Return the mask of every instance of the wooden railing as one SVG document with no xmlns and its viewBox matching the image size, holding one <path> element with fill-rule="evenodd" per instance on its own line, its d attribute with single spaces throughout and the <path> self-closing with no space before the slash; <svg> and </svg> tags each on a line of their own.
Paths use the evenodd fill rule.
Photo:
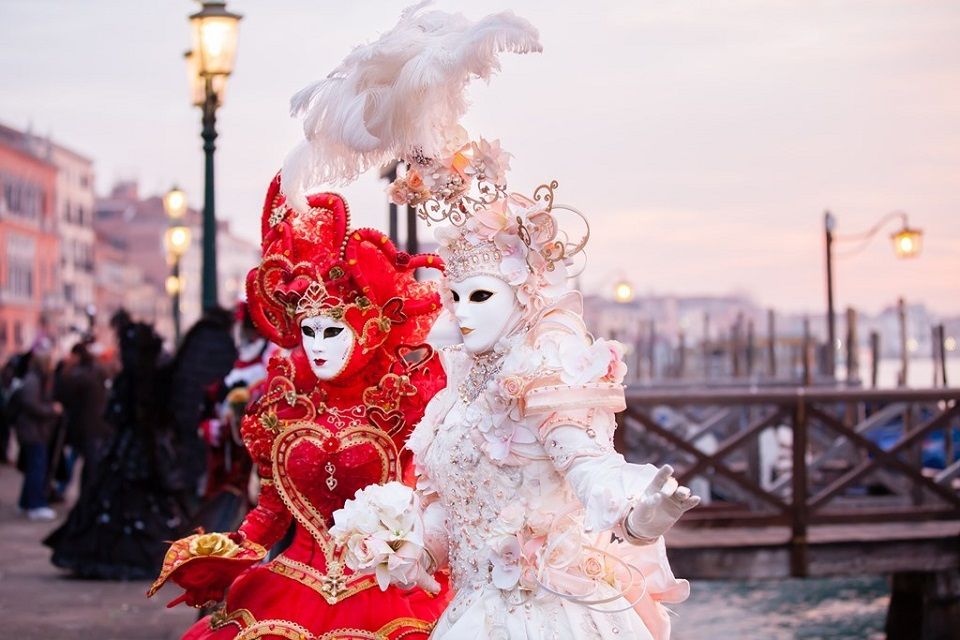
<svg viewBox="0 0 960 640">
<path fill-rule="evenodd" d="M 851 524 L 960 518 L 960 462 L 954 448 L 954 432 L 960 425 L 960 389 L 903 390 L 887 391 L 798 387 L 757 390 L 662 391 L 631 389 L 627 392 L 628 409 L 621 415 L 620 446 L 632 461 L 674 465 L 678 480 L 703 496 L 704 504 L 687 514 L 682 522 L 688 527 L 746 527 L 785 526 L 791 529 L 791 574 L 804 576 L 809 527 L 822 524 Z M 923 447 L 944 457 L 945 465 L 923 465 Z"/>
</svg>

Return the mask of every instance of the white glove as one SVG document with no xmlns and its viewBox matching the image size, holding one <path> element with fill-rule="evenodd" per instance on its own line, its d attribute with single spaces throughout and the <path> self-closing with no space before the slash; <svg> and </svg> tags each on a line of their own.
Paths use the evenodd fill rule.
<svg viewBox="0 0 960 640">
<path fill-rule="evenodd" d="M 683 514 L 699 504 L 700 498 L 691 494 L 689 488 L 679 485 L 672 475 L 674 470 L 668 465 L 663 465 L 657 472 L 633 508 L 629 511 L 625 520 L 625 529 L 628 537 L 639 543 L 651 542 L 668 531 Z"/>
<path fill-rule="evenodd" d="M 396 586 L 402 589 L 411 589 L 418 586 L 428 593 L 435 594 L 440 591 L 441 586 L 429 571 L 433 567 L 425 566 L 434 564 L 428 553 L 424 553 L 423 559 L 419 564 L 413 579 L 409 582 L 404 582 L 399 580 L 395 581 Z"/>
</svg>

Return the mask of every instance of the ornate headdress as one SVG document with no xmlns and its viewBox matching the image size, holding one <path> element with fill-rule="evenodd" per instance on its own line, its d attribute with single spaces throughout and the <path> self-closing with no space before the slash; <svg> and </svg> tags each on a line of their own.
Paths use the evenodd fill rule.
<svg viewBox="0 0 960 640">
<path fill-rule="evenodd" d="M 449 222 L 437 232 L 449 279 L 458 280 L 477 274 L 495 275 L 516 287 L 519 302 L 530 312 L 539 310 L 566 291 L 567 268 L 573 256 L 582 251 L 589 235 L 589 226 L 581 239 L 571 242 L 559 227 L 555 212 L 564 209 L 582 217 L 575 209 L 553 203 L 556 181 L 539 186 L 530 197 L 507 191 L 506 178 L 511 155 L 502 150 L 498 140 L 470 140 L 458 121 L 466 109 L 465 90 L 470 77 L 488 78 L 499 66 L 499 52 L 540 52 L 539 33 L 529 22 L 507 11 L 472 22 L 458 14 L 423 10 L 427 1 L 404 10 L 398 25 L 373 43 L 356 48 L 330 76 L 298 93 L 292 100 L 292 113 L 303 117 L 306 140 L 288 158 L 282 171 L 292 202 L 303 207 L 298 192 L 311 181 L 349 182 L 368 167 L 398 158 L 406 165 L 406 172 L 388 188 L 392 201 L 417 207 L 419 216 L 429 223 Z"/>
<path fill-rule="evenodd" d="M 440 308 L 440 300 L 434 283 L 416 281 L 414 271 L 422 266 L 442 269 L 442 260 L 434 254 L 411 255 L 398 251 L 386 236 L 373 229 L 349 230 L 349 208 L 341 196 L 331 193 L 310 194 L 305 198 L 310 208 L 299 212 L 287 206 L 278 174 L 269 186 L 262 214 L 263 257 L 259 266 L 250 271 L 247 277 L 247 290 L 250 313 L 260 332 L 282 347 L 292 348 L 300 344 L 300 322 L 306 317 L 327 315 L 348 325 L 358 338 L 358 346 L 341 376 L 357 371 L 380 348 L 392 354 L 400 344 L 418 344 L 425 338 Z"/>
</svg>

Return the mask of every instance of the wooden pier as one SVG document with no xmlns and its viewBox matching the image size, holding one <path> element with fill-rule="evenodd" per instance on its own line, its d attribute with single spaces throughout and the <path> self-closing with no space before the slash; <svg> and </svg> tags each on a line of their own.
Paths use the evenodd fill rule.
<svg viewBox="0 0 960 640">
<path fill-rule="evenodd" d="M 954 444 L 960 428 L 960 389 L 900 390 L 867 390 L 802 387 L 687 390 L 628 389 L 628 408 L 622 415 L 619 445 L 630 460 L 674 465 L 679 482 L 690 485 L 704 500 L 668 537 L 671 560 L 677 575 L 690 578 L 769 578 L 879 574 L 891 575 L 893 590 L 887 626 L 888 638 L 946 638 L 960 626 L 960 464 Z M 942 456 L 943 465 L 924 464 L 924 455 Z"/>
</svg>

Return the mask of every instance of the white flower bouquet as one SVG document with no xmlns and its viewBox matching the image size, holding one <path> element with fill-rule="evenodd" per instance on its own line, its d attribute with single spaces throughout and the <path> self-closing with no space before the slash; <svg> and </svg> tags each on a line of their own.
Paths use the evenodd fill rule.
<svg viewBox="0 0 960 640">
<path fill-rule="evenodd" d="M 418 586 L 435 594 L 441 587 L 426 570 L 430 563 L 424 542 L 424 530 L 419 501 L 413 489 L 398 482 L 391 482 L 383 485 L 372 485 L 357 491 L 354 498 L 346 501 L 343 507 L 333 512 L 334 524 L 330 532 L 337 544 L 346 548 L 345 561 L 348 567 L 358 573 L 374 574 L 381 590 L 385 590 L 392 584 L 406 589 Z"/>
</svg>

